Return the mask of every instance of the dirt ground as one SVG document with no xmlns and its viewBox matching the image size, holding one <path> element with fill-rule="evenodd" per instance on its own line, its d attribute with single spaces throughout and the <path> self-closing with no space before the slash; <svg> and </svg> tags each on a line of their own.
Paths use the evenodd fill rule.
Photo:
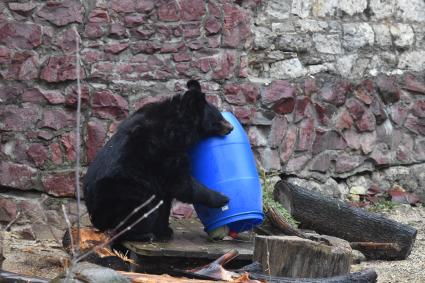
<svg viewBox="0 0 425 283">
<path fill-rule="evenodd" d="M 370 261 L 352 266 L 352 271 L 357 271 L 366 268 L 372 268 L 376 270 L 378 274 L 378 282 L 381 283 L 425 282 L 425 207 L 400 206 L 385 214 L 392 219 L 415 227 L 418 231 L 417 237 L 411 254 L 407 260 L 399 261 Z M 66 261 L 67 255 L 61 248 L 60 244 L 52 240 L 44 241 L 19 240 L 11 233 L 6 232 L 4 236 L 4 255 L 6 259 L 3 263 L 3 269 L 9 271 L 23 274 L 48 278 L 53 278 L 63 271 L 63 266 Z"/>
</svg>

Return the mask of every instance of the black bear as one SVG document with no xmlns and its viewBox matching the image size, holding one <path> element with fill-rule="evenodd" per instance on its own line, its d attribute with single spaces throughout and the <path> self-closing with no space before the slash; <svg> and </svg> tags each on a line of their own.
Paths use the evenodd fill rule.
<svg viewBox="0 0 425 283">
<path fill-rule="evenodd" d="M 174 198 L 187 203 L 197 203 L 214 208 L 223 206 L 229 201 L 227 197 L 208 188 L 198 182 L 191 177 L 188 150 L 202 138 L 217 135 L 226 136 L 233 128 L 231 124 L 225 120 L 217 108 L 207 102 L 198 80 L 190 80 L 187 84 L 188 90 L 182 95 L 176 95 L 167 100 L 146 105 L 124 120 L 119 127 L 117 131 L 99 152 L 91 163 L 84 179 L 84 187 L 85 201 L 92 224 L 101 231 L 113 230 L 122 221 L 137 207 L 155 195 L 155 200 L 128 219 L 122 229 L 132 223 L 156 205 L 159 200 L 163 200 L 163 204 L 155 211 L 136 225 L 133 229 L 124 233 L 120 240 L 140 241 L 159 240 L 165 241 L 170 239 L 173 232 L 169 225 L 169 218 L 171 202 Z"/>
</svg>

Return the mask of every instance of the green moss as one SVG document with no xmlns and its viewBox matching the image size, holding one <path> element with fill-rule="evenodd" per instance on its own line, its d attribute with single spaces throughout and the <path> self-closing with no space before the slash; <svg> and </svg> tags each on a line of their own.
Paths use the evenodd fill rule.
<svg viewBox="0 0 425 283">
<path fill-rule="evenodd" d="M 268 173 L 263 170 L 259 170 L 260 174 L 260 179 L 262 184 L 263 192 L 263 210 L 266 211 L 271 208 L 275 209 L 289 224 L 295 228 L 299 227 L 298 226 L 299 222 L 295 220 L 289 212 L 278 202 L 274 200 L 273 196 L 274 186 L 276 182 L 273 179 L 279 175 L 278 173 Z"/>
</svg>

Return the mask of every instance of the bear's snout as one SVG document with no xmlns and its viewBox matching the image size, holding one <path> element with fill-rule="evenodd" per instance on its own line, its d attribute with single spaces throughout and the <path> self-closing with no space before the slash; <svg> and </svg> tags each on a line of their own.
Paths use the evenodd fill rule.
<svg viewBox="0 0 425 283">
<path fill-rule="evenodd" d="M 224 136 L 230 133 L 233 129 L 233 125 L 227 121 L 223 121 L 222 123 L 221 121 L 222 127 L 221 135 L 222 134 Z"/>
</svg>

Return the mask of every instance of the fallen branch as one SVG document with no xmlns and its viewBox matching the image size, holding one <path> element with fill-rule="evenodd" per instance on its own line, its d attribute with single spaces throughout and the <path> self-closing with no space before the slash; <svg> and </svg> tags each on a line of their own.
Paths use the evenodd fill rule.
<svg viewBox="0 0 425 283">
<path fill-rule="evenodd" d="M 312 229 L 321 234 L 332 235 L 346 240 L 352 242 L 396 243 L 401 249 L 385 249 L 380 252 L 364 250 L 365 256 L 369 259 L 402 260 L 407 258 L 410 253 L 417 234 L 417 230 L 408 225 L 397 222 L 377 214 L 368 212 L 361 209 L 348 206 L 346 203 L 322 195 L 283 181 L 280 181 L 276 184 L 274 193 L 275 199 L 281 203 L 297 220 L 301 222 L 302 227 Z"/>
<path fill-rule="evenodd" d="M 272 224 L 274 226 L 284 233 L 285 235 L 292 236 L 297 236 L 301 238 L 306 238 L 304 239 L 310 238 L 306 234 L 299 230 L 293 227 L 273 208 L 270 208 L 266 210 L 265 214 Z"/>
</svg>

